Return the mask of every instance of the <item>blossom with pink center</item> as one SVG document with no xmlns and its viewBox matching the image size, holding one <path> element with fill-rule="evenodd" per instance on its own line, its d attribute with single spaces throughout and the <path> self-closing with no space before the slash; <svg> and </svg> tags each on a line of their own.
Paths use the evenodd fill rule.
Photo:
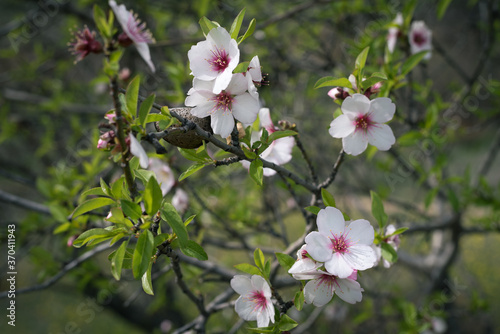
<svg viewBox="0 0 500 334">
<path fill-rule="evenodd" d="M 193 81 L 193 87 L 189 90 L 188 95 L 185 101 L 186 106 L 194 107 L 190 112 L 195 116 L 202 118 L 209 116 L 211 117 L 211 126 L 214 133 L 219 135 L 224 138 L 228 137 L 231 133 L 235 124 L 234 117 L 245 125 L 251 124 L 256 120 L 259 109 L 259 101 L 253 98 L 247 91 L 247 80 L 243 74 L 238 73 L 232 75 L 229 85 L 222 91 L 218 93 L 213 93 L 213 88 L 216 81 L 203 81 L 196 78 Z"/>
<path fill-rule="evenodd" d="M 75 40 L 68 43 L 70 47 L 69 49 L 76 58 L 75 63 L 83 59 L 91 53 L 102 53 L 102 46 L 100 42 L 96 40 L 96 32 L 94 31 L 91 32 L 86 25 L 82 31 L 78 31 L 74 34 Z"/>
<path fill-rule="evenodd" d="M 270 287 L 264 278 L 255 274 L 251 278 L 241 275 L 235 275 L 230 282 L 232 288 L 241 296 L 236 300 L 235 309 L 239 316 L 246 321 L 252 321 L 257 320 L 257 327 L 267 327 L 270 320 L 273 324 L 275 312 L 273 304 L 271 300 L 272 295 Z"/>
<path fill-rule="evenodd" d="M 143 148 L 140 143 L 132 133 L 131 131 L 129 134 L 130 146 L 130 150 L 131 154 L 139 158 L 140 165 L 143 169 L 148 168 L 149 163 L 149 159 L 147 155 L 147 154 Z"/>
<path fill-rule="evenodd" d="M 229 33 L 223 27 L 218 27 L 211 30 L 206 37 L 206 40 L 198 43 L 192 47 L 188 52 L 188 56 L 192 73 L 196 79 L 207 81 L 216 80 L 212 88 L 213 94 L 218 94 L 227 88 L 232 78 L 232 72 L 239 63 L 240 53 L 236 40 L 232 39 Z"/>
<path fill-rule="evenodd" d="M 163 195 L 164 196 L 172 189 L 176 181 L 173 172 L 167 163 L 163 162 L 161 159 L 155 158 L 149 158 L 149 170 L 155 173 L 157 181 L 160 183 L 160 187 Z"/>
<path fill-rule="evenodd" d="M 292 157 L 291 153 L 296 141 L 290 136 L 286 137 L 280 138 L 272 142 L 267 149 L 263 151 L 260 155 L 261 158 L 269 162 L 271 162 L 277 165 L 282 165 L 288 163 Z M 261 108 L 259 111 L 259 118 L 261 127 L 266 129 L 269 135 L 278 130 L 274 125 L 270 116 L 270 112 L 268 108 Z M 257 132 L 253 132 L 251 136 L 251 143 L 258 141 L 262 135 L 262 131 Z M 268 177 L 276 174 L 276 171 L 270 168 L 263 168 L 263 175 Z M 250 161 L 241 161 L 241 164 L 248 169 L 250 165 Z"/>
<path fill-rule="evenodd" d="M 155 41 L 150 31 L 146 29 L 145 23 L 142 23 L 132 11 L 128 11 L 124 5 L 117 5 L 116 1 L 110 0 L 109 4 L 116 16 L 116 17 L 126 36 L 121 36 L 119 37 L 121 44 L 125 45 L 130 44 L 130 40 L 134 44 L 138 52 L 150 68 L 152 72 L 155 72 L 155 67 L 152 62 L 148 45 L 154 43 Z"/>
<path fill-rule="evenodd" d="M 396 17 L 392 22 L 391 26 L 388 30 L 387 41 L 387 47 L 390 53 L 393 53 L 397 40 L 401 35 L 401 28 L 403 24 L 403 17 L 401 13 L 397 13 Z"/>
<path fill-rule="evenodd" d="M 366 150 L 368 143 L 375 146 L 380 150 L 384 151 L 389 150 L 391 146 L 395 143 L 395 137 L 390 127 L 384 123 L 392 119 L 395 112 L 395 105 L 390 98 L 381 97 L 371 100 L 362 94 L 355 94 L 346 98 L 341 105 L 341 109 L 343 113 L 331 122 L 329 132 L 332 137 L 337 138 L 342 138 L 343 148 L 346 153 L 352 155 L 358 155 Z"/>
<path fill-rule="evenodd" d="M 308 234 L 305 239 L 307 252 L 315 261 L 324 263 L 327 272 L 340 278 L 346 278 L 350 276 L 354 270 L 365 270 L 373 267 L 376 261 L 375 253 L 371 246 L 374 240 L 374 229 L 368 221 L 361 219 L 353 221 L 346 225 L 343 215 L 339 210 L 333 207 L 327 207 L 318 213 L 317 220 L 318 232 L 315 231 Z"/>
<path fill-rule="evenodd" d="M 431 56 L 432 44 L 432 32 L 426 25 L 423 21 L 414 21 L 411 26 L 409 35 L 408 36 L 410 45 L 411 53 L 413 54 L 417 53 L 421 51 L 427 50 L 428 52 L 424 58 L 424 59 L 428 60 Z"/>
<path fill-rule="evenodd" d="M 292 275 L 296 280 L 305 280 L 312 279 L 316 278 L 316 274 L 319 268 L 323 266 L 323 263 L 318 262 L 309 257 L 306 249 L 306 245 L 303 245 L 297 253 L 297 260 L 292 266 L 289 270 L 288 273 Z"/>
<path fill-rule="evenodd" d="M 324 306 L 332 299 L 334 294 L 343 300 L 348 303 L 353 304 L 362 300 L 362 291 L 364 291 L 356 280 L 357 278 L 357 274 L 355 270 L 352 274 L 345 278 L 340 278 L 322 270 L 317 270 L 314 278 L 307 283 L 304 288 L 304 298 L 306 303 L 313 304 L 318 307 Z"/>
<path fill-rule="evenodd" d="M 400 235 L 396 235 L 390 236 L 396 231 L 396 227 L 392 224 L 391 224 L 386 227 L 386 230 L 385 235 L 388 236 L 384 238 L 383 242 L 385 242 L 393 247 L 396 252 L 398 248 L 400 243 Z M 381 245 L 377 245 L 373 244 L 372 247 L 374 249 L 377 259 L 376 265 L 380 262 L 381 258 L 383 261 L 383 266 L 386 268 L 390 268 L 392 264 L 392 263 L 385 259 L 382 259 L 382 253 Z"/>
</svg>

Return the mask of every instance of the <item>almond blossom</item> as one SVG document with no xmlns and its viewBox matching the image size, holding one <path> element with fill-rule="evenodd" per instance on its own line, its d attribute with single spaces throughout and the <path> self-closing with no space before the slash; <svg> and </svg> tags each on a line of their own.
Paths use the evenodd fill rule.
<svg viewBox="0 0 500 334">
<path fill-rule="evenodd" d="M 342 114 L 336 118 L 331 122 L 329 132 L 332 137 L 337 138 L 342 138 L 343 148 L 346 153 L 355 156 L 364 152 L 367 147 L 368 143 L 375 146 L 380 150 L 384 151 L 389 150 L 391 146 L 395 143 L 395 137 L 390 127 L 384 123 L 392 119 L 395 112 L 395 105 L 390 98 L 381 97 L 371 100 L 362 94 L 355 94 L 346 98 L 341 105 Z"/>
<path fill-rule="evenodd" d="M 356 77 L 351 74 L 348 78 L 349 82 L 351 83 L 351 87 L 336 87 L 329 90 L 327 94 L 334 100 L 345 100 L 349 96 L 350 96 L 358 91 L 358 88 L 356 82 Z M 373 94 L 375 94 L 379 92 L 383 82 L 377 82 L 370 87 L 366 88 L 363 93 L 365 96 L 369 97 Z M 366 81 L 366 78 L 363 78 L 362 81 Z"/>
<path fill-rule="evenodd" d="M 393 224 L 389 224 L 386 228 L 386 232 L 385 233 L 386 237 L 382 240 L 394 248 L 396 252 L 398 248 L 400 243 L 400 237 L 399 235 L 395 235 L 391 236 L 396 230 L 396 228 Z M 376 265 L 380 262 L 381 258 L 383 261 L 383 266 L 386 268 L 390 268 L 392 264 L 392 263 L 385 259 L 382 259 L 382 251 L 381 247 L 382 246 L 373 244 L 372 247 L 374 249 L 377 259 Z"/>
<path fill-rule="evenodd" d="M 309 281 L 304 288 L 304 298 L 306 303 L 313 304 L 318 307 L 324 306 L 332 299 L 334 294 L 343 300 L 348 303 L 353 304 L 362 300 L 362 291 L 364 291 L 356 280 L 357 278 L 357 272 L 355 271 L 346 278 L 340 278 L 328 272 L 321 270 L 317 270 L 315 274 L 315 278 Z"/>
<path fill-rule="evenodd" d="M 239 63 L 240 53 L 236 40 L 232 39 L 229 33 L 223 27 L 218 27 L 211 30 L 206 37 L 206 40 L 198 43 L 192 47 L 188 52 L 188 56 L 192 73 L 196 79 L 207 81 L 216 80 L 212 88 L 213 94 L 218 94 L 223 90 L 227 88 L 232 78 L 232 72 Z"/>
<path fill-rule="evenodd" d="M 163 162 L 161 159 L 155 158 L 149 158 L 149 170 L 155 173 L 157 181 L 160 183 L 160 188 L 164 197 L 174 186 L 176 181 L 172 170 L 167 163 Z"/>
<path fill-rule="evenodd" d="M 373 267 L 376 261 L 375 253 L 371 246 L 374 240 L 374 229 L 368 221 L 363 219 L 356 220 L 349 223 L 347 225 L 341 212 L 337 209 L 333 207 L 328 207 L 319 211 L 317 218 L 318 233 L 315 231 L 308 234 L 305 239 L 306 245 L 305 249 L 312 259 L 318 262 L 323 262 L 327 272 L 340 278 L 347 278 L 356 270 L 364 270 Z"/>
<path fill-rule="evenodd" d="M 251 278 L 241 275 L 235 275 L 230 282 L 232 288 L 241 296 L 236 300 L 235 309 L 239 316 L 246 321 L 252 321 L 257 320 L 257 327 L 267 327 L 270 320 L 273 324 L 275 312 L 273 304 L 271 300 L 272 293 L 268 284 L 264 278 L 255 274 Z"/>
<path fill-rule="evenodd" d="M 388 30 L 387 41 L 387 47 L 390 53 L 393 53 L 394 51 L 397 40 L 402 34 L 401 32 L 401 28 L 403 24 L 403 17 L 401 13 L 397 13 L 396 18 L 392 21 L 391 26 Z"/>
<path fill-rule="evenodd" d="M 86 25 L 83 30 L 77 31 L 74 35 L 75 39 L 67 44 L 71 47 L 69 49 L 76 58 L 75 63 L 82 60 L 91 53 L 101 53 L 103 49 L 101 43 L 96 40 L 96 31 L 90 31 Z"/>
<path fill-rule="evenodd" d="M 421 51 L 428 50 L 428 52 L 423 59 L 427 60 L 431 58 L 432 42 L 432 32 L 426 25 L 423 21 L 414 21 L 411 26 L 409 36 L 408 35 L 410 45 L 411 53 L 413 54 L 417 53 Z"/>
<path fill-rule="evenodd" d="M 117 19 L 125 34 L 120 36 L 119 37 L 120 43 L 126 45 L 132 42 L 141 56 L 150 68 L 152 72 L 155 72 L 155 67 L 152 62 L 148 45 L 154 43 L 155 41 L 149 30 L 146 29 L 145 24 L 138 20 L 136 15 L 132 11 L 128 11 L 124 5 L 117 5 L 116 1 L 110 0 L 109 4 L 115 14 Z"/>
<path fill-rule="evenodd" d="M 262 152 L 259 156 L 263 159 L 278 165 L 282 165 L 288 163 L 292 157 L 291 153 L 295 142 L 294 138 L 289 136 L 277 139 L 272 142 L 267 149 Z M 278 130 L 273 123 L 270 114 L 270 110 L 267 108 L 261 108 L 259 111 L 259 118 L 261 127 L 265 129 L 270 134 Z M 268 177 L 276 174 L 276 171 L 270 168 L 263 168 L 263 175 Z M 262 135 L 262 131 L 258 132 L 252 132 L 251 143 L 258 141 Z M 250 165 L 250 161 L 241 161 L 241 164 L 248 169 Z"/>
<path fill-rule="evenodd" d="M 189 198 L 187 193 L 181 188 L 176 188 L 175 194 L 174 195 L 172 199 L 172 204 L 177 211 L 181 214 L 184 214 L 187 210 L 189 206 Z"/>
<path fill-rule="evenodd" d="M 257 87 L 261 87 L 260 86 L 263 79 L 260 63 L 258 56 L 254 56 L 250 62 L 247 70 L 244 74 L 247 79 L 248 85 L 248 91 L 252 96 L 258 100 L 259 96 L 257 91 Z"/>
<path fill-rule="evenodd" d="M 232 74 L 231 80 L 226 88 L 217 94 L 213 93 L 214 89 L 215 81 L 203 81 L 196 78 L 193 81 L 193 87 L 189 90 L 188 95 L 185 101 L 186 106 L 194 107 L 190 112 L 195 116 L 202 118 L 209 116 L 211 117 L 211 126 L 214 133 L 226 138 L 231 134 L 235 124 L 234 117 L 245 125 L 251 124 L 256 120 L 259 109 L 259 101 L 252 97 L 247 91 L 247 80 L 242 73 Z"/>
</svg>

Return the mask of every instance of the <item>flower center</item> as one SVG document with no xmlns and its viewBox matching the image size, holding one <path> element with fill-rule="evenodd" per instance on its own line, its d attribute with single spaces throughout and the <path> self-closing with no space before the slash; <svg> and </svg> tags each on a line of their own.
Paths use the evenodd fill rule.
<svg viewBox="0 0 500 334">
<path fill-rule="evenodd" d="M 220 49 L 216 47 L 216 49 L 211 51 L 212 55 L 212 58 L 208 60 L 209 64 L 213 71 L 217 72 L 221 72 L 225 70 L 228 66 L 230 61 L 229 56 L 226 51 L 227 50 L 221 49 Z"/>
<path fill-rule="evenodd" d="M 425 36 L 421 33 L 417 33 L 419 32 L 415 33 L 414 32 L 413 39 L 414 43 L 418 45 L 418 46 L 422 46 L 426 41 L 426 40 Z"/>
<path fill-rule="evenodd" d="M 222 111 L 223 114 L 227 113 L 231 113 L 232 108 L 232 104 L 234 100 L 232 96 L 227 92 L 223 91 L 213 98 L 213 100 L 217 103 L 212 111 L 212 112 L 221 111 Z"/>
<path fill-rule="evenodd" d="M 325 285 L 331 289 L 332 289 L 336 286 L 340 286 L 339 285 L 336 280 L 336 277 L 331 275 L 323 274 L 319 277 L 319 281 L 320 285 Z"/>
<path fill-rule="evenodd" d="M 251 293 L 250 300 L 255 304 L 255 308 L 258 309 L 264 310 L 266 308 L 267 304 L 267 299 L 261 291 L 254 291 Z"/>
<path fill-rule="evenodd" d="M 349 239 L 345 238 L 347 237 L 343 235 L 339 236 L 341 237 L 333 236 L 333 240 L 332 238 L 330 238 L 332 245 L 332 251 L 335 253 L 340 253 L 344 254 L 349 252 Z"/>
<path fill-rule="evenodd" d="M 356 130 L 361 130 L 366 132 L 371 123 L 370 119 L 369 118 L 369 114 L 358 117 L 355 121 L 355 124 Z"/>
</svg>

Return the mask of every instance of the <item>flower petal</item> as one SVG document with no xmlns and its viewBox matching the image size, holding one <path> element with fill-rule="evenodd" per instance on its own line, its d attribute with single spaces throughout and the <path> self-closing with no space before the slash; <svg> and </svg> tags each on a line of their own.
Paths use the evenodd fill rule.
<svg viewBox="0 0 500 334">
<path fill-rule="evenodd" d="M 368 221 L 363 219 L 359 219 L 351 222 L 346 229 L 346 233 L 348 233 L 348 239 L 357 244 L 371 245 L 374 240 L 374 230 L 372 226 Z"/>
<path fill-rule="evenodd" d="M 380 124 L 374 125 L 370 128 L 368 135 L 368 142 L 372 145 L 376 146 L 379 150 L 384 151 L 389 150 L 391 146 L 395 143 L 395 137 L 391 129 L 388 125 L 384 124 Z"/>
<path fill-rule="evenodd" d="M 252 97 L 249 93 L 245 93 L 234 97 L 232 112 L 235 118 L 245 125 L 252 124 L 257 118 L 258 113 L 260 106 L 259 102 Z"/>
<path fill-rule="evenodd" d="M 341 115 L 336 118 L 330 123 L 329 133 L 332 137 L 337 138 L 343 138 L 353 133 L 356 128 L 355 125 L 354 121 L 350 119 L 347 115 Z"/>
<path fill-rule="evenodd" d="M 264 296 L 270 298 L 272 294 L 271 295 L 271 290 L 268 283 L 267 282 L 264 278 L 258 275 L 253 275 L 251 278 L 251 282 L 254 289 L 263 292 Z"/>
<path fill-rule="evenodd" d="M 323 280 L 320 278 L 312 280 L 307 283 L 304 288 L 304 294 L 305 302 L 309 304 L 313 304 L 318 307 L 326 305 L 333 297 L 333 291 L 334 293 L 333 285 L 326 282 L 324 282 L 329 280 Z"/>
<path fill-rule="evenodd" d="M 387 122 L 393 118 L 395 111 L 396 107 L 390 98 L 381 97 L 375 99 L 371 101 L 370 120 L 379 123 L 383 123 Z"/>
<path fill-rule="evenodd" d="M 232 114 L 233 113 L 217 111 L 211 115 L 211 126 L 215 134 L 219 134 L 223 138 L 227 138 L 231 133 L 235 125 L 234 118 Z M 194 114 L 194 108 L 190 113 Z"/>
<path fill-rule="evenodd" d="M 145 169 L 148 167 L 149 163 L 149 159 L 146 152 L 145 151 L 139 142 L 131 132 L 129 133 L 130 143 L 130 151 L 134 156 L 138 157 L 140 162 L 140 166 Z"/>
<path fill-rule="evenodd" d="M 212 115 L 213 117 L 213 111 L 215 107 L 216 103 L 212 101 L 208 101 L 208 102 L 201 104 L 198 105 L 190 110 L 190 113 L 195 116 L 201 118 L 208 117 L 206 116 Z M 188 105 L 187 102 L 186 105 Z"/>
<path fill-rule="evenodd" d="M 257 320 L 258 313 L 255 302 L 248 298 L 241 295 L 236 301 L 235 306 L 235 310 L 240 317 L 244 320 L 249 321 Z"/>
<path fill-rule="evenodd" d="M 249 293 L 253 290 L 252 284 L 250 278 L 247 277 L 242 275 L 236 275 L 231 279 L 230 284 L 231 286 L 237 293 L 241 295 L 245 295 Z"/>
<path fill-rule="evenodd" d="M 355 268 L 352 267 L 350 263 L 348 263 L 345 259 L 346 254 L 334 253 L 330 260 L 325 261 L 325 269 L 330 273 L 340 278 L 346 278 L 350 276 Z M 349 247 L 349 251 L 352 249 Z"/>
<path fill-rule="evenodd" d="M 314 231 L 308 234 L 305 239 L 306 245 L 306 250 L 311 257 L 315 260 L 320 262 L 324 262 L 329 260 L 332 256 L 332 244 L 329 238 L 319 232 Z"/>
<path fill-rule="evenodd" d="M 342 139 L 343 144 L 343 148 L 346 153 L 351 155 L 356 156 L 360 154 L 366 150 L 368 143 L 368 139 L 364 132 L 360 131 L 356 131 L 348 136 Z"/>
<path fill-rule="evenodd" d="M 365 270 L 373 267 L 377 263 L 377 258 L 375 252 L 371 246 L 360 244 L 356 244 L 349 247 L 349 252 L 344 254 L 343 255 L 344 262 L 353 269 L 360 270 Z M 337 275 L 342 278 L 348 277 L 352 272 L 347 276 Z"/>
<path fill-rule="evenodd" d="M 317 278 L 319 274 L 318 270 L 322 265 L 322 263 L 316 262 L 311 259 L 307 257 L 302 259 L 295 262 L 289 270 L 288 273 L 292 275 L 296 280 L 304 280 L 313 279 Z"/>
<path fill-rule="evenodd" d="M 134 43 L 135 46 L 138 52 L 143 59 L 147 64 L 153 73 L 155 72 L 155 67 L 151 59 L 149 47 L 147 43 L 145 42 L 140 42 L 138 43 Z"/>
<path fill-rule="evenodd" d="M 356 93 L 351 96 L 347 97 L 342 104 L 341 107 L 342 112 L 346 115 L 351 119 L 355 119 L 359 114 L 364 115 L 369 112 L 370 108 L 370 101 L 365 95 Z"/>
<path fill-rule="evenodd" d="M 345 227 L 345 221 L 341 211 L 333 207 L 327 207 L 327 208 L 320 210 L 317 216 L 317 221 L 318 231 L 322 234 L 330 238 L 334 237 L 340 237 L 344 233 Z"/>
<path fill-rule="evenodd" d="M 260 108 L 258 116 L 259 116 L 259 119 L 261 127 L 265 128 L 268 132 L 274 132 L 275 128 L 270 115 L 270 111 L 269 108 Z"/>
<path fill-rule="evenodd" d="M 351 279 L 336 279 L 337 287 L 335 290 L 335 294 L 340 298 L 346 302 L 351 304 L 355 304 L 356 302 L 360 302 L 362 299 L 362 293 L 363 289 L 361 287 L 359 283 Z"/>
</svg>

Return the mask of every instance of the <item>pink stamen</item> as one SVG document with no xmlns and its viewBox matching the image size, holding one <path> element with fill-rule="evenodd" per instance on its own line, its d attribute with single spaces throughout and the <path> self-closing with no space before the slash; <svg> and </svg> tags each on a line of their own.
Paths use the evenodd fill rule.
<svg viewBox="0 0 500 334">
<path fill-rule="evenodd" d="M 230 61 L 229 56 L 226 51 L 227 50 L 221 49 L 220 49 L 216 47 L 215 50 L 216 51 L 212 50 L 212 58 L 208 60 L 207 60 L 211 67 L 213 71 L 217 72 L 221 72 L 225 70 L 228 66 Z"/>
<path fill-rule="evenodd" d="M 267 306 L 267 299 L 261 291 L 252 291 L 250 299 L 255 305 L 255 309 L 265 310 Z"/>
<path fill-rule="evenodd" d="M 422 46 L 426 41 L 426 40 L 425 36 L 421 33 L 417 32 L 415 32 L 413 36 L 413 40 L 418 46 Z"/>
<path fill-rule="evenodd" d="M 349 253 L 349 248 L 351 244 L 351 240 L 348 238 L 346 234 L 343 234 L 339 236 L 333 235 L 332 237 L 334 238 L 330 238 L 332 246 L 332 251 L 335 253 L 339 253 L 343 254 L 345 253 Z"/>
<path fill-rule="evenodd" d="M 362 131 L 366 133 L 367 133 L 370 127 L 373 123 L 370 118 L 370 115 L 368 114 L 358 116 L 354 122 L 355 127 L 356 127 L 355 131 Z"/>
<path fill-rule="evenodd" d="M 231 113 L 232 108 L 232 104 L 234 101 L 233 97 L 228 93 L 224 91 L 222 91 L 222 92 L 213 98 L 212 100 L 216 102 L 216 104 L 213 109 L 212 112 L 213 113 L 217 111 L 222 111 L 223 114 L 230 113 Z"/>
</svg>

